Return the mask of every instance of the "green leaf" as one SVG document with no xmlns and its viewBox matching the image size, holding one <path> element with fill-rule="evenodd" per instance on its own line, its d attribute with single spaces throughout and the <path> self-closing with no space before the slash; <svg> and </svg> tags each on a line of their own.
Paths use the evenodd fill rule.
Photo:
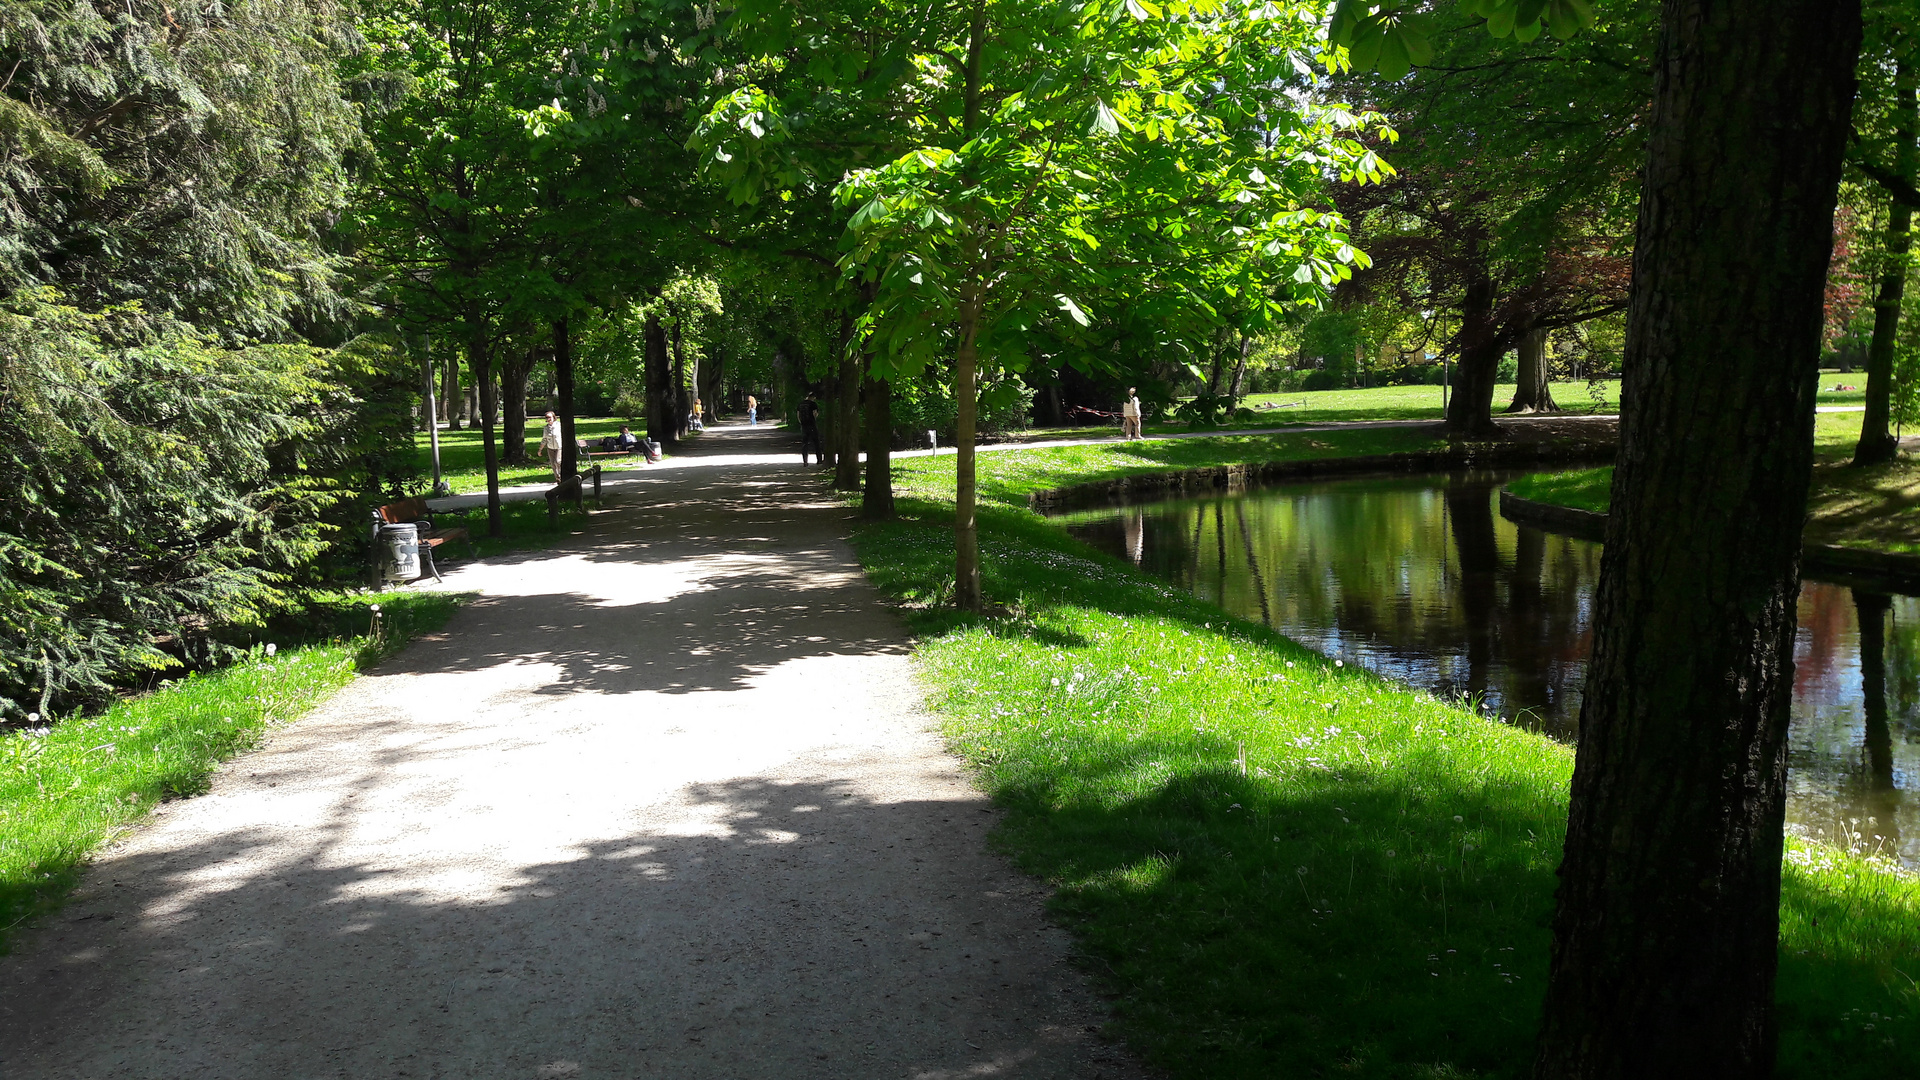
<svg viewBox="0 0 1920 1080">
<path fill-rule="evenodd" d="M 1489 34 L 1495 38 L 1505 38 L 1513 33 L 1515 18 L 1515 13 L 1513 8 L 1507 7 L 1495 11 L 1487 17 L 1487 27 Z"/>
<path fill-rule="evenodd" d="M 1513 35 L 1516 40 L 1523 43 L 1532 41 L 1538 37 L 1542 29 L 1542 23 L 1538 20 L 1522 25 L 1518 25 L 1514 28 Z"/>
<path fill-rule="evenodd" d="M 1096 100 L 1093 117 L 1089 130 L 1089 134 L 1099 134 L 1114 135 L 1118 133 L 1119 129 L 1116 117 L 1112 111 L 1104 101 Z"/>
<path fill-rule="evenodd" d="M 1384 36 L 1379 56 L 1378 71 L 1381 76 L 1390 81 L 1399 79 L 1405 76 L 1411 68 L 1412 62 L 1402 38 L 1396 30 Z"/>
<path fill-rule="evenodd" d="M 1069 297 L 1063 294 L 1058 294 L 1056 299 L 1061 309 L 1068 313 L 1075 322 L 1084 327 L 1090 325 L 1090 319 L 1077 303 Z"/>
<path fill-rule="evenodd" d="M 1355 30 L 1353 43 L 1350 47 L 1350 61 L 1356 70 L 1372 70 L 1377 67 L 1386 37 L 1384 25 L 1370 18 Z"/>
</svg>

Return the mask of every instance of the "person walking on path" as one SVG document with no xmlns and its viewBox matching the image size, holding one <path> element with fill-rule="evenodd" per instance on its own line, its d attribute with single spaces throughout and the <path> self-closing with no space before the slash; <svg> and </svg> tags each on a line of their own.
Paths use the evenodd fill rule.
<svg viewBox="0 0 1920 1080">
<path fill-rule="evenodd" d="M 813 448 L 814 464 L 824 464 L 823 455 L 817 421 L 819 407 L 814 394 L 809 392 L 798 408 L 802 440 L 801 452 L 803 465 L 808 463 L 807 455 L 809 445 Z"/>
<path fill-rule="evenodd" d="M 691 426 L 694 431 L 704 431 L 704 425 L 703 421 L 704 413 L 703 404 L 699 398 L 695 398 L 692 407 Z"/>
<path fill-rule="evenodd" d="M 746 408 L 750 426 L 757 426 L 757 400 L 753 395 L 749 394 L 746 398 Z"/>
<path fill-rule="evenodd" d="M 1135 387 L 1129 387 L 1127 399 L 1122 408 L 1122 436 L 1129 441 L 1141 438 L 1141 406 Z"/>
<path fill-rule="evenodd" d="M 555 482 L 559 482 L 562 457 L 562 440 L 560 423 L 554 412 L 548 411 L 545 415 L 545 425 L 540 445 L 541 449 L 549 464 Z"/>
</svg>

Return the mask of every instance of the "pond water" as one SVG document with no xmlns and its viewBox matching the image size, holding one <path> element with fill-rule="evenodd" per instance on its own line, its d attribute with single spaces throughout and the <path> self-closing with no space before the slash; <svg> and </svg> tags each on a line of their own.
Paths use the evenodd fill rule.
<svg viewBox="0 0 1920 1080">
<path fill-rule="evenodd" d="M 1258 621 L 1324 653 L 1440 695 L 1471 699 L 1487 713 L 1569 740 L 1577 723 L 1600 560 L 1600 545 L 1508 522 L 1497 511 L 1497 490 L 1516 474 L 1474 473 L 1296 483 L 1235 493 L 1080 510 L 1055 515 L 1074 535 L 1234 613 Z M 1804 835 L 1881 850 L 1920 870 L 1920 598 L 1808 581 L 1800 598 L 1791 738 L 1788 827 Z"/>
</svg>

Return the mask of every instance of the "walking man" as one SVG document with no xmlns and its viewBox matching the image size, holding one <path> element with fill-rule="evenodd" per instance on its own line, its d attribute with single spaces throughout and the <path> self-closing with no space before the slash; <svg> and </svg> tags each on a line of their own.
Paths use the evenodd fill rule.
<svg viewBox="0 0 1920 1080">
<path fill-rule="evenodd" d="M 800 405 L 798 410 L 802 441 L 801 453 L 803 466 L 808 463 L 807 457 L 809 444 L 813 449 L 815 464 L 824 464 L 820 438 L 817 423 L 819 407 L 814 394 L 810 391 Z"/>
<path fill-rule="evenodd" d="M 562 456 L 561 426 L 554 412 L 548 411 L 545 415 L 545 426 L 540 446 L 549 463 L 555 482 L 559 482 Z"/>
<path fill-rule="evenodd" d="M 1141 438 L 1141 404 L 1137 396 L 1136 388 L 1129 387 L 1127 399 L 1122 408 L 1122 437 L 1129 441 Z"/>
</svg>

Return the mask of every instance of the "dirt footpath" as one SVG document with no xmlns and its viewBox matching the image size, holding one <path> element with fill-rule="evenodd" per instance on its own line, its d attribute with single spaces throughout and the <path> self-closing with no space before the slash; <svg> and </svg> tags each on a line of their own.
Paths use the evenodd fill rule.
<svg viewBox="0 0 1920 1080">
<path fill-rule="evenodd" d="M 422 641 L 222 773 L 208 796 L 175 803 L 97 863 L 76 899 L 0 961 L 0 1076 L 27 1078 L 777 1078 L 1140 1077 L 1137 1065 L 1094 1033 L 1104 1014 L 1066 958 L 1069 941 L 1042 918 L 1040 889 L 984 847 L 994 814 L 931 734 L 908 663 L 905 628 L 881 606 L 842 539 L 849 522 L 772 430 L 722 429 L 701 440 L 710 461 L 647 476 L 568 547 L 450 573 L 446 587 L 481 593 L 440 635 Z"/>
</svg>

